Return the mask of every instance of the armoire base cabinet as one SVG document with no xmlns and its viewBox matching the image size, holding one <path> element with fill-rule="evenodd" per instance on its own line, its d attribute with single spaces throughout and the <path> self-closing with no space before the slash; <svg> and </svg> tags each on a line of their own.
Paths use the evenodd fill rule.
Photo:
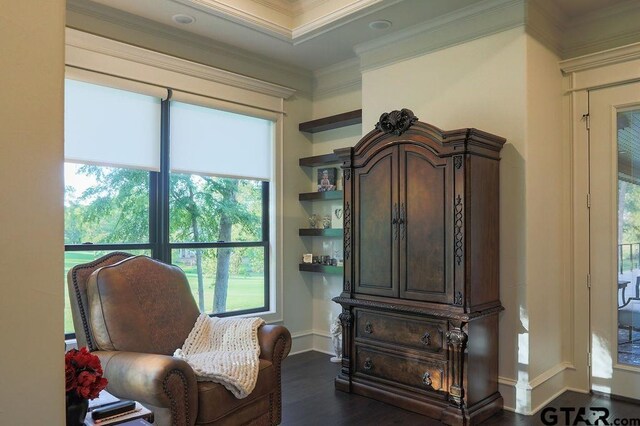
<svg viewBox="0 0 640 426">
<path fill-rule="evenodd" d="M 333 299 L 343 307 L 340 317 L 343 328 L 343 361 L 336 383 L 337 389 L 370 397 L 455 425 L 477 424 L 502 409 L 503 401 L 498 389 L 498 317 L 503 308 L 499 298 L 499 187 L 499 154 L 505 139 L 474 129 L 445 131 L 418 121 L 409 109 L 382 114 L 376 128 L 351 148 L 335 150 L 344 170 L 344 286 L 341 295 Z"/>
</svg>

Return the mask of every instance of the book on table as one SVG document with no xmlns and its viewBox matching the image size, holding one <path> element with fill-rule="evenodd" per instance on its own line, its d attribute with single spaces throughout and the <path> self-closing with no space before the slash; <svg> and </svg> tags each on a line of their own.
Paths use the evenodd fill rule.
<svg viewBox="0 0 640 426">
<path fill-rule="evenodd" d="M 97 398 L 90 401 L 89 407 L 89 411 L 85 419 L 85 426 L 104 426 L 120 424 L 138 419 L 151 422 L 153 421 L 153 413 L 137 401 L 123 401 L 103 390 Z"/>
</svg>

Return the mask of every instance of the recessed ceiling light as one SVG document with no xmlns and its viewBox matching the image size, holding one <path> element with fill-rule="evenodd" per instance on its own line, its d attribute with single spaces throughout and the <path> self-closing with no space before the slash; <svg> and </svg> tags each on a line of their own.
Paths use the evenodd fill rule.
<svg viewBox="0 0 640 426">
<path fill-rule="evenodd" d="M 369 23 L 369 27 L 372 29 L 381 30 L 390 28 L 392 26 L 392 22 L 387 20 L 377 20 Z"/>
<path fill-rule="evenodd" d="M 173 21 L 179 24 L 190 24 L 194 22 L 195 18 L 189 15 L 183 14 L 177 14 L 172 17 Z"/>
</svg>

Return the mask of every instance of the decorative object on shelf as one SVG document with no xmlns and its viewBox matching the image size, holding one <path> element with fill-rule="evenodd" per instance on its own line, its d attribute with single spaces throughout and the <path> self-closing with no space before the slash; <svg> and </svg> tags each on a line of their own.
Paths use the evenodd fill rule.
<svg viewBox="0 0 640 426">
<path fill-rule="evenodd" d="M 343 209 L 341 204 L 334 204 L 336 205 L 332 205 L 331 212 L 331 227 L 334 228 L 343 228 Z"/>
<path fill-rule="evenodd" d="M 88 408 L 88 400 L 97 398 L 99 394 L 107 385 L 107 379 L 103 377 L 103 372 L 100 361 L 98 357 L 90 353 L 86 347 L 69 350 L 65 355 L 65 380 L 66 402 L 66 426 L 83 426 Z"/>
<path fill-rule="evenodd" d="M 387 134 L 392 133 L 399 136 L 418 120 L 411 110 L 404 108 L 399 111 L 395 110 L 388 113 L 383 113 L 380 117 L 379 121 L 376 125 L 375 128 L 380 131 Z"/>
<path fill-rule="evenodd" d="M 336 182 L 336 188 L 338 191 L 342 191 L 343 189 L 343 175 L 340 171 L 338 174 L 338 176 Z"/>
<path fill-rule="evenodd" d="M 320 228 L 321 218 L 318 214 L 313 214 L 308 218 L 309 222 L 310 228 L 315 229 L 316 229 Z"/>
<path fill-rule="evenodd" d="M 331 228 L 332 223 L 332 219 L 331 215 L 325 215 L 324 217 L 323 215 L 322 222 L 323 228 L 326 229 Z"/>
<path fill-rule="evenodd" d="M 334 357 L 330 358 L 330 361 L 337 363 L 342 361 L 342 324 L 338 316 L 331 325 L 330 330 L 332 344 L 334 349 L 335 355 Z"/>
<path fill-rule="evenodd" d="M 307 263 L 308 264 L 313 263 L 313 255 L 310 253 L 306 254 L 303 254 L 302 261 L 303 263 Z"/>
<path fill-rule="evenodd" d="M 336 180 L 337 170 L 334 166 L 329 168 L 322 168 L 318 169 L 318 183 L 317 187 L 319 192 L 333 191 L 336 190 Z"/>
</svg>

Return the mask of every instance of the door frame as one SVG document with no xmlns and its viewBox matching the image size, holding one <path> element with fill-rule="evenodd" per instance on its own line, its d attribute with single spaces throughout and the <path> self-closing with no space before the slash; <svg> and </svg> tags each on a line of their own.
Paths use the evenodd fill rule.
<svg viewBox="0 0 640 426">
<path fill-rule="evenodd" d="M 567 376 L 566 388 L 586 392 L 591 391 L 590 346 L 591 337 L 590 320 L 590 270 L 589 205 L 590 201 L 589 172 L 590 163 L 589 152 L 589 91 L 597 89 L 640 81 L 640 43 L 639 43 L 559 62 L 563 76 L 564 92 L 562 96 L 564 121 L 564 135 L 563 139 L 567 142 L 563 152 L 567 157 L 570 179 L 569 197 L 571 211 L 569 218 L 571 236 L 569 244 L 571 263 L 571 281 L 566 291 L 566 300 L 569 313 L 569 323 L 565 337 L 567 341 L 566 358 L 570 365 Z"/>
</svg>

